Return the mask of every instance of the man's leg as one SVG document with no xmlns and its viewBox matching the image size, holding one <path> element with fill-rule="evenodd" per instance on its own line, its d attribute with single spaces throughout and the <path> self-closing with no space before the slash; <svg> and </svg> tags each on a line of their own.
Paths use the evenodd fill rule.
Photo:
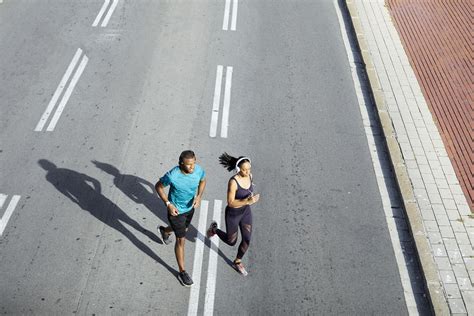
<svg viewBox="0 0 474 316">
<path fill-rule="evenodd" d="M 178 278 L 183 285 L 188 287 L 192 285 L 193 281 L 189 275 L 185 270 L 184 263 L 184 256 L 185 238 L 186 232 L 193 216 L 194 210 L 192 210 L 184 214 L 180 214 L 176 219 L 172 219 L 173 223 L 173 229 L 175 233 L 176 237 L 175 250 L 176 259 L 178 264 L 179 271 Z"/>
<path fill-rule="evenodd" d="M 184 266 L 184 255 L 185 237 L 194 214 L 194 209 L 193 209 L 187 213 L 183 214 L 184 216 L 184 232 L 180 231 L 180 236 L 176 238 L 175 249 L 175 253 L 178 265 L 179 271 L 181 272 L 185 271 Z M 181 236 L 182 233 L 182 238 Z"/>
<path fill-rule="evenodd" d="M 178 277 L 179 280 L 183 286 L 189 287 L 193 284 L 193 280 L 185 270 L 184 265 L 184 255 L 185 237 L 177 237 L 177 239 L 175 245 L 175 253 L 178 265 L 179 270 Z"/>
<path fill-rule="evenodd" d="M 185 271 L 184 264 L 184 253 L 185 237 L 180 237 L 182 238 L 176 238 L 175 248 L 175 252 L 176 258 L 178 264 L 179 272 L 181 272 Z"/>
</svg>

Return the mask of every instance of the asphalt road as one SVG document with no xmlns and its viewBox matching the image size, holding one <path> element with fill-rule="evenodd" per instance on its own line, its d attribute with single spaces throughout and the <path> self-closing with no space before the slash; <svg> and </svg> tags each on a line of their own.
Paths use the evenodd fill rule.
<svg viewBox="0 0 474 316">
<path fill-rule="evenodd" d="M 208 185 L 203 199 L 210 202 L 206 223 L 210 222 L 215 199 L 225 201 L 226 184 L 230 174 L 218 165 L 217 158 L 222 152 L 252 157 L 254 179 L 262 200 L 253 207 L 254 223 L 252 242 L 244 261 L 250 273 L 247 278 L 240 277 L 228 264 L 237 250 L 219 243 L 213 313 L 218 314 L 408 314 L 403 290 L 384 214 L 333 1 L 239 1 L 235 32 L 231 30 L 232 9 L 227 32 L 223 28 L 225 1 L 118 1 L 106 26 L 92 26 L 104 3 L 99 1 L 4 1 L 0 6 L 0 87 L 1 103 L 0 194 L 21 196 L 0 240 L 0 312 L 22 314 L 101 314 L 116 313 L 187 314 L 189 307 L 190 290 L 177 282 L 173 245 L 164 246 L 155 227 L 166 222 L 166 211 L 152 187 L 160 176 L 176 164 L 180 151 L 190 148 L 198 154 L 198 163 L 206 169 Z M 35 129 L 77 51 L 84 66 L 53 131 Z M 217 67 L 224 66 L 217 137 L 209 137 Z M 204 244 L 198 313 L 203 313 L 210 248 L 215 239 Z M 192 273 L 199 216 L 197 211 L 186 245 L 186 267 Z M 232 67 L 227 137 L 221 136 L 225 83 L 230 75 L 227 67 Z"/>
</svg>

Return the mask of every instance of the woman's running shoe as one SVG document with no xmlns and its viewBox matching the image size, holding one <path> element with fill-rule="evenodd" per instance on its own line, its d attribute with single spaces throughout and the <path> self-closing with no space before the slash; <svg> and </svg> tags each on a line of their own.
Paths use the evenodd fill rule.
<svg viewBox="0 0 474 316">
<path fill-rule="evenodd" d="M 232 265 L 235 270 L 244 276 L 247 276 L 248 274 L 248 273 L 242 263 L 243 262 L 237 262 L 239 263 L 233 262 L 233 264 Z"/>
<path fill-rule="evenodd" d="M 215 235 L 217 230 L 218 226 L 217 222 L 213 221 L 210 225 L 208 229 L 206 234 L 208 238 L 209 238 Z"/>
</svg>

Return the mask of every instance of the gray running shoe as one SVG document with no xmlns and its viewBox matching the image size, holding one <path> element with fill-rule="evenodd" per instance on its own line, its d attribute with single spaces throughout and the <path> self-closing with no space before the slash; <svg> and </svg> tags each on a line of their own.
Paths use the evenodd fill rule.
<svg viewBox="0 0 474 316">
<path fill-rule="evenodd" d="M 210 225 L 208 229 L 206 234 L 208 238 L 209 238 L 215 235 L 216 233 L 216 231 L 218 227 L 218 225 L 216 221 L 213 221 Z"/>
<path fill-rule="evenodd" d="M 161 235 L 161 237 L 165 245 L 167 245 L 171 243 L 170 236 L 170 234 L 167 234 L 165 231 L 165 227 L 161 226 L 159 226 L 159 230 Z"/>
<path fill-rule="evenodd" d="M 193 283 L 193 281 L 186 271 L 185 271 L 178 273 L 178 279 L 183 286 L 190 287 Z"/>
</svg>

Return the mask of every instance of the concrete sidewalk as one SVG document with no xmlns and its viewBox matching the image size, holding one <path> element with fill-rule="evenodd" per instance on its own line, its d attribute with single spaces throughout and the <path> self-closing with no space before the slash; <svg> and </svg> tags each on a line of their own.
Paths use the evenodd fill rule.
<svg viewBox="0 0 474 316">
<path fill-rule="evenodd" d="M 416 76 L 408 58 L 384 0 L 345 0 L 350 14 L 370 83 L 373 95 L 409 223 L 426 281 L 427 288 L 435 313 L 441 315 L 474 315 L 474 218 L 455 172 L 444 143 Z"/>
</svg>

